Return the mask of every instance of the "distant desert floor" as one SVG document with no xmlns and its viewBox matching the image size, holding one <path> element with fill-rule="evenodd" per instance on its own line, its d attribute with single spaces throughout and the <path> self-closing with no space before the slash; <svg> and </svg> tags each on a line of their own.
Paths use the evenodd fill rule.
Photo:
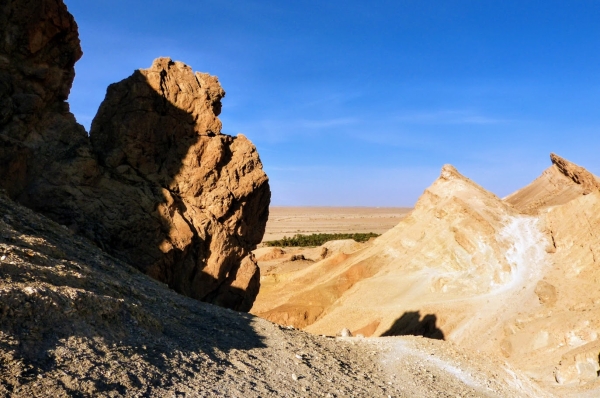
<svg viewBox="0 0 600 398">
<path fill-rule="evenodd" d="M 296 234 L 331 233 L 363 233 L 371 232 L 381 234 L 395 226 L 412 209 L 405 207 L 270 207 L 270 212 L 263 241 L 277 240 L 285 236 L 290 237 Z"/>
</svg>

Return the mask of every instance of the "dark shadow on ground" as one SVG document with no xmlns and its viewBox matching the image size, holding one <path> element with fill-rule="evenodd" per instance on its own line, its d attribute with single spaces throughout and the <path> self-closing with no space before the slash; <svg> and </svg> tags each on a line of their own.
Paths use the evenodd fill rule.
<svg viewBox="0 0 600 398">
<path fill-rule="evenodd" d="M 437 318 L 435 314 L 427 314 L 421 318 L 420 311 L 409 311 L 406 312 L 394 322 L 390 329 L 383 333 L 381 336 L 397 336 L 408 335 L 421 336 L 432 339 L 444 340 L 444 332 L 436 326 Z"/>
<path fill-rule="evenodd" d="M 212 362 L 217 372 L 228 364 L 228 353 L 232 350 L 249 350 L 265 347 L 262 336 L 257 333 L 254 326 L 255 317 L 200 302 L 178 294 L 165 286 L 105 253 L 85 239 L 69 233 L 61 226 L 11 201 L 0 193 L 0 255 L 6 256 L 0 263 L 0 354 L 0 386 L 10 391 L 18 386 L 36 382 L 39 374 L 59 381 L 63 372 L 93 384 L 96 392 L 122 394 L 129 389 L 143 388 L 140 379 L 152 379 L 154 388 L 166 388 L 199 373 L 201 363 Z M 65 384 L 64 389 L 70 396 L 85 396 L 81 393 Z M 109 371 L 122 373 L 120 381 L 105 375 Z M 73 369 L 81 369 L 81 374 L 73 374 Z"/>
</svg>

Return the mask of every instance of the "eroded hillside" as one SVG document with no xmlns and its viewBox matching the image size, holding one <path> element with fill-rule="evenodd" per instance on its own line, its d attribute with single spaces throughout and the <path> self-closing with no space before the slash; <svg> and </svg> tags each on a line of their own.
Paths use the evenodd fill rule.
<svg viewBox="0 0 600 398">
<path fill-rule="evenodd" d="M 500 199 L 460 174 L 451 166 L 445 166 L 439 179 L 427 189 L 412 212 L 395 227 L 374 241 L 357 250 L 341 252 L 330 251 L 327 257 L 298 268 L 279 271 L 272 265 L 268 276 L 263 277 L 263 288 L 251 312 L 284 325 L 290 324 L 314 333 L 334 335 L 344 328 L 366 336 L 418 335 L 451 341 L 465 348 L 482 351 L 494 357 L 503 358 L 545 386 L 559 392 L 594 391 L 600 388 L 598 377 L 599 366 L 600 296 L 597 292 L 600 270 L 597 266 L 600 244 L 597 234 L 600 224 L 598 179 L 583 168 L 553 154 L 551 167 L 530 185 L 504 199 Z"/>
<path fill-rule="evenodd" d="M 0 397 L 52 396 L 151 397 L 176 396 L 180 397 L 357 396 L 429 397 L 482 396 L 487 397 L 544 396 L 539 389 L 502 362 L 484 356 L 462 352 L 451 344 L 418 338 L 397 337 L 377 339 L 327 338 L 276 325 L 262 319 L 200 302 L 178 294 L 132 267 L 117 260 L 66 228 L 14 203 L 0 193 Z"/>
</svg>

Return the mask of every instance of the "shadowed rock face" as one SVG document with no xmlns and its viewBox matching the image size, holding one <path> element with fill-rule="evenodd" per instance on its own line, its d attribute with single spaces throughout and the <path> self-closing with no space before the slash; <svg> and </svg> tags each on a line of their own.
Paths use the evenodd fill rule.
<svg viewBox="0 0 600 398">
<path fill-rule="evenodd" d="M 82 55 L 75 21 L 61 1 L 9 0 L 0 2 L 0 129 L 0 183 L 12 196 L 23 195 L 26 187 L 43 172 L 49 162 L 58 157 L 63 157 L 69 149 L 77 146 L 81 140 L 88 140 L 84 128 L 77 124 L 66 102 L 74 76 L 74 64 Z"/>
<path fill-rule="evenodd" d="M 221 134 L 220 101 L 225 94 L 216 77 L 192 71 L 190 67 L 166 58 L 157 59 L 149 69 L 136 71 L 129 78 L 110 86 L 95 119 L 89 136 L 69 111 L 66 101 L 74 75 L 74 64 L 81 56 L 76 24 L 61 1 L 39 0 L 16 0 L 2 6 L 1 24 L 7 27 L 0 55 L 0 88 L 4 105 L 0 117 L 0 185 L 11 197 L 65 225 L 95 242 L 106 251 L 124 260 L 183 294 L 238 310 L 249 310 L 259 289 L 259 271 L 250 251 L 263 239 L 271 192 L 256 149 L 244 136 L 233 137 Z"/>
</svg>

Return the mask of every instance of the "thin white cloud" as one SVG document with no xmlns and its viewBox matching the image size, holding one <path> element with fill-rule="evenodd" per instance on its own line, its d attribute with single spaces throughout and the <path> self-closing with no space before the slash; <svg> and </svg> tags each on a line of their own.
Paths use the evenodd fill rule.
<svg viewBox="0 0 600 398">
<path fill-rule="evenodd" d="M 313 129 L 319 129 L 331 127 L 344 126 L 360 123 L 360 120 L 356 118 L 331 118 L 333 119 L 311 120 L 299 120 L 298 125 L 304 128 Z"/>
<path fill-rule="evenodd" d="M 324 119 L 267 119 L 245 122 L 241 122 L 222 117 L 225 133 L 232 134 L 239 131 L 257 141 L 265 141 L 271 143 L 280 143 L 299 136 L 304 136 L 325 133 L 329 131 L 334 131 L 338 132 L 340 128 L 356 126 L 361 124 L 361 120 L 357 118 L 348 117 Z"/>
<path fill-rule="evenodd" d="M 466 110 L 440 110 L 436 111 L 403 112 L 392 117 L 395 122 L 415 124 L 454 124 L 477 125 L 498 124 L 510 122 L 512 120 L 507 119 L 497 118 L 479 114 L 475 112 Z"/>
</svg>

